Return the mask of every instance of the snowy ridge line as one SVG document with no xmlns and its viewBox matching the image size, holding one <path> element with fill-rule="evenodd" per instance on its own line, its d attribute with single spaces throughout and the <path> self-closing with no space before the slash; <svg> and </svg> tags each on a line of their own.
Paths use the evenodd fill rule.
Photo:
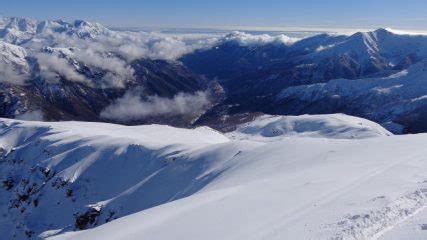
<svg viewBox="0 0 427 240">
<path fill-rule="evenodd" d="M 424 209 L 427 205 L 426 196 L 427 188 L 423 188 L 406 194 L 396 199 L 380 210 L 374 210 L 364 214 L 347 215 L 345 219 L 337 223 L 338 227 L 342 228 L 342 231 L 330 239 L 333 240 L 346 240 L 377 239 L 398 224 L 405 221 Z"/>
</svg>

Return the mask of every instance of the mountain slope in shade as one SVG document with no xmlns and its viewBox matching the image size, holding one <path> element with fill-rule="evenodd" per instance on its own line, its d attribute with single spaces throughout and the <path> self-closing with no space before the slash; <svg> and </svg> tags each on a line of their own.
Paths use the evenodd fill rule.
<svg viewBox="0 0 427 240">
<path fill-rule="evenodd" d="M 419 63 L 401 72 L 386 78 L 377 78 L 354 80 L 339 79 L 330 81 L 326 83 L 293 87 L 283 90 L 277 97 L 278 112 L 286 114 L 313 113 L 328 113 L 337 111 L 352 114 L 356 114 L 371 119 L 384 125 L 397 132 L 403 131 L 410 132 L 421 132 L 427 130 L 423 120 L 426 115 L 426 92 L 427 68 L 425 63 Z"/>
<path fill-rule="evenodd" d="M 391 77 L 403 71 L 418 71 L 423 63 L 427 61 L 427 36 L 397 34 L 385 29 L 380 29 L 370 32 L 361 32 L 348 36 L 333 35 L 323 34 L 303 39 L 291 44 L 281 44 L 276 42 L 260 44 L 243 45 L 231 40 L 206 50 L 198 50 L 181 58 L 184 64 L 194 71 L 212 78 L 218 79 L 225 89 L 227 96 L 223 103 L 211 109 L 197 122 L 202 125 L 208 124 L 216 128 L 226 130 L 232 128 L 237 119 L 241 119 L 259 112 L 271 114 L 313 114 L 336 113 L 344 112 L 348 114 L 359 116 L 382 123 L 388 128 L 396 132 L 422 132 L 426 131 L 423 119 L 426 106 L 423 102 L 411 103 L 407 101 L 406 105 L 413 110 L 406 119 L 401 119 L 401 115 L 406 113 L 395 112 L 394 106 L 390 101 L 391 95 L 378 96 L 375 91 L 368 91 L 363 97 L 354 92 L 353 102 L 338 102 L 328 98 L 308 100 L 309 90 L 302 90 L 313 84 L 322 84 L 326 83 L 330 86 L 338 82 L 351 95 L 351 85 L 358 85 L 359 81 L 370 81 L 364 79 Z M 282 92 L 291 91 L 294 87 L 301 90 L 295 98 L 303 98 L 307 100 L 301 105 L 292 99 L 278 102 L 276 96 Z M 412 82 L 409 75 L 402 88 L 417 88 L 419 82 Z M 408 99 L 415 99 L 422 96 L 419 91 L 404 92 Z M 371 86 L 381 88 L 381 81 L 377 81 Z M 375 106 L 382 106 L 381 113 L 376 113 Z M 401 101 L 400 96 L 391 102 Z M 401 79 L 407 78 L 403 75 Z"/>
</svg>

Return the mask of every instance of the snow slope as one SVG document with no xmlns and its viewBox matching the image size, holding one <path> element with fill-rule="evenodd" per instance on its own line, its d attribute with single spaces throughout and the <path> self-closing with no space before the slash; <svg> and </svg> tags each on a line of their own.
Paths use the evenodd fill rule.
<svg viewBox="0 0 427 240">
<path fill-rule="evenodd" d="M 228 138 L 208 128 L 184 129 L 155 125 L 132 127 L 99 123 L 68 122 L 54 123 L 30 122 L 1 119 L 0 142 L 1 149 L 0 174 L 2 185 L 0 189 L 0 234 L 7 239 L 24 239 L 28 236 L 35 237 L 43 231 L 53 229 L 83 229 L 190 194 L 199 189 L 209 177 L 202 178 L 197 182 L 192 181 L 199 173 L 203 164 L 185 160 L 185 152 L 196 151 L 207 146 L 229 142 Z M 98 208 L 103 208 L 95 222 L 86 218 Z M 183 157 L 183 161 L 178 161 L 176 154 Z M 177 164 L 169 164 L 177 160 Z"/>
<path fill-rule="evenodd" d="M 379 238 L 381 240 L 423 240 L 427 239 L 427 209 L 423 208 L 420 212 L 403 222 L 402 222 Z"/>
<path fill-rule="evenodd" d="M 425 207 L 426 179 L 427 164 L 425 144 L 427 135 L 383 136 L 360 139 L 340 139 L 312 137 L 291 137 L 262 142 L 257 137 L 256 146 L 250 138 L 250 132 L 246 140 L 236 140 L 202 150 L 199 154 L 216 158 L 202 175 L 215 172 L 217 176 L 199 191 L 191 196 L 151 208 L 108 223 L 90 230 L 63 234 L 51 239 L 92 239 L 287 239 L 375 239 L 409 217 L 415 215 Z M 219 154 L 232 149 L 236 152 L 232 157 L 224 161 L 224 154 L 219 159 Z"/>
<path fill-rule="evenodd" d="M 239 126 L 237 130 L 229 135 L 233 138 L 254 140 L 258 138 L 263 140 L 270 139 L 276 140 L 285 137 L 322 137 L 342 139 L 347 139 L 358 138 L 356 139 L 369 138 L 379 136 L 388 136 L 392 134 L 379 125 L 367 120 L 342 114 L 333 114 L 329 115 L 312 115 L 290 116 L 276 116 L 264 115 L 251 122 Z"/>
<path fill-rule="evenodd" d="M 425 205 L 425 185 L 427 167 L 425 146 L 426 134 L 394 136 L 374 123 L 358 118 L 343 115 L 307 116 L 297 117 L 264 116 L 226 136 L 208 128 L 180 129 L 157 125 L 130 127 L 110 124 L 75 122 L 47 123 L 1 119 L 0 143 L 3 156 L 0 169 L 3 185 L 0 189 L 0 233 L 8 239 L 45 238 L 51 236 L 55 239 L 198 239 L 308 239 L 372 239 L 422 210 Z M 285 130 L 278 136 L 270 136 L 268 128 Z M 79 233 L 72 231 L 96 227 Z"/>
</svg>

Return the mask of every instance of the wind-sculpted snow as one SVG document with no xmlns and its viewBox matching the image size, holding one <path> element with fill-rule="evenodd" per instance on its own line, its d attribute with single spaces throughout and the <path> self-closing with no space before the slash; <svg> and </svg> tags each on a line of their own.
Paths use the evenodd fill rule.
<svg viewBox="0 0 427 240">
<path fill-rule="evenodd" d="M 329 116 L 314 116 L 290 117 L 293 122 L 310 122 L 315 127 L 319 122 L 340 123 L 322 125 L 339 136 L 352 135 L 356 137 L 343 139 L 327 134 L 321 138 L 308 129 L 309 135 L 302 131 L 274 141 L 260 141 L 258 131 L 249 131 L 246 138 L 224 138 L 219 134 L 206 130 L 206 139 L 216 138 L 203 145 L 196 139 L 191 139 L 191 130 L 187 130 L 189 139 L 179 134 L 185 147 L 173 144 L 168 154 L 154 155 L 166 157 L 166 161 L 156 168 L 152 166 L 161 159 L 142 160 L 142 155 L 131 155 L 129 145 L 126 157 L 137 157 L 146 164 L 128 169 L 126 163 L 135 164 L 139 161 L 119 157 L 125 152 L 115 150 L 115 161 L 111 157 L 101 160 L 96 156 L 82 158 L 82 163 L 57 174 L 61 176 L 73 176 L 74 181 L 64 187 L 73 189 L 73 197 L 78 203 L 85 190 L 88 196 L 101 196 L 89 204 L 92 208 L 92 214 L 86 214 L 87 219 L 93 216 L 93 229 L 73 233 L 73 227 L 45 227 L 42 236 L 47 237 L 53 234 L 63 233 L 50 239 L 71 239 L 75 240 L 96 239 L 306 239 L 374 239 L 425 209 L 426 152 L 424 144 L 427 135 L 386 136 L 378 133 L 387 131 L 368 121 L 350 117 L 333 115 Z M 121 217 L 134 211 L 124 211 L 131 206 L 139 212 L 101 225 L 111 209 Z M 124 191 L 116 191 L 119 184 L 137 176 L 141 176 Z M 271 119 L 278 120 L 267 116 L 255 121 L 252 125 L 267 128 Z M 364 122 L 366 133 L 373 127 L 371 137 L 365 138 L 370 134 L 354 135 L 354 129 L 359 132 L 358 122 Z M 162 201 L 143 209 L 140 205 L 155 199 Z M 112 174 L 118 166 L 130 173 L 121 175 Z M 158 137 L 148 136 L 141 139 L 147 149 L 148 137 L 157 141 Z M 122 127 L 108 125 L 114 129 L 119 128 L 121 134 L 129 133 Z M 108 189 L 114 197 L 100 194 Z M 51 160 L 59 167 L 58 156 Z M 86 164 L 95 164 L 96 168 L 85 168 Z M 101 162 L 106 165 L 115 164 L 112 168 L 102 167 Z M 169 133 L 166 129 L 156 126 L 157 130 Z M 96 176 L 108 175 L 108 181 Z M 132 128 L 131 139 L 138 133 Z M 98 146 L 89 142 L 85 142 L 92 148 Z M 30 137 L 20 133 L 22 139 Z M 84 171 L 90 171 L 92 175 L 86 175 Z M 106 181 L 102 186 L 95 183 Z M 175 141 L 161 138 L 170 143 Z M 343 127 L 347 120 L 349 127 Z M 147 152 L 144 156 L 154 156 Z M 240 131 L 249 125 L 243 125 Z M 14 152 L 24 151 L 19 148 Z M 165 195 L 169 197 L 157 198 Z"/>
<path fill-rule="evenodd" d="M 416 191 L 418 178 L 409 177 L 427 168 L 421 160 L 424 149 L 421 143 L 424 136 L 395 137 L 374 123 L 344 115 L 288 117 L 293 122 L 327 129 L 314 134 L 313 128 L 300 128 L 286 137 L 263 140 L 256 131 L 247 131 L 241 136 L 248 125 L 241 126 L 238 131 L 227 136 L 205 127 L 194 129 L 180 129 L 167 126 L 153 125 L 129 127 L 102 123 L 68 122 L 48 123 L 1 119 L 0 143 L 2 155 L 0 166 L 2 186 L 0 190 L 0 233 L 6 238 L 24 239 L 50 236 L 71 231 L 75 231 L 101 226 L 92 231 L 63 235 L 69 239 L 133 239 L 137 238 L 162 239 L 174 238 L 191 239 L 203 233 L 206 239 L 265 238 L 273 239 L 278 238 L 306 239 L 311 236 L 337 236 L 352 226 L 336 225 L 350 214 L 359 214 L 379 209 L 408 191 Z M 255 121 L 252 125 L 264 129 L 269 129 L 272 121 L 281 125 L 285 118 L 266 116 Z M 400 175 L 395 172 L 402 168 L 409 172 Z M 398 219 L 387 221 L 386 227 L 393 225 Z"/>
<path fill-rule="evenodd" d="M 180 129 L 166 126 L 154 125 L 131 127 L 99 123 L 70 122 L 56 123 L 30 122 L 2 119 L 0 142 L 2 156 L 0 171 L 2 186 L 0 190 L 1 234 L 4 239 L 25 239 L 29 237 L 36 238 L 42 231 L 60 229 L 83 229 L 107 222 L 119 217 L 190 195 L 204 186 L 215 174 L 208 174 L 204 177 L 197 178 L 212 159 L 192 158 L 191 154 L 212 145 L 230 142 L 228 138 L 208 128 Z"/>
</svg>

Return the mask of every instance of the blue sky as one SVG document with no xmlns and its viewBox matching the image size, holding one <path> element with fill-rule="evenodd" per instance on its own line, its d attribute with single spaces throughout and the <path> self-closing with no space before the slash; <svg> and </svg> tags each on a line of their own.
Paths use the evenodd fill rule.
<svg viewBox="0 0 427 240">
<path fill-rule="evenodd" d="M 38 19 L 63 19 L 67 20 L 82 19 L 99 22 L 107 26 L 124 27 L 237 27 L 243 26 L 250 27 L 254 26 L 267 27 L 326 27 L 365 28 L 388 27 L 415 29 L 427 29 L 427 0 L 421 0 L 208 0 L 80 0 L 0 0 L 0 16 L 17 16 Z"/>
</svg>

